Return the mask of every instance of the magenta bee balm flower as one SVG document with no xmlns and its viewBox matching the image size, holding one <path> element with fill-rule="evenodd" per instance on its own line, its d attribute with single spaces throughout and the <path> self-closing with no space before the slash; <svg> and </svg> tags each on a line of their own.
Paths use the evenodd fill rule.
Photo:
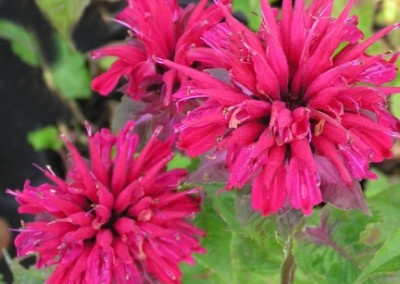
<svg viewBox="0 0 400 284">
<path fill-rule="evenodd" d="M 212 48 L 203 56 L 214 59 L 216 72 L 205 73 L 165 60 L 164 65 L 173 67 L 194 79 L 189 88 L 175 94 L 179 99 L 204 98 L 204 103 L 190 112 L 177 128 L 180 133 L 179 146 L 191 156 L 197 156 L 215 147 L 227 150 L 226 162 L 230 173 L 227 188 L 241 187 L 252 180 L 252 207 L 266 215 L 275 213 L 283 207 L 289 206 L 310 214 L 314 206 L 326 200 L 343 209 L 358 208 L 368 212 L 359 184 L 360 179 L 376 178 L 369 170 L 369 162 L 379 162 L 392 156 L 391 149 L 394 137 L 399 135 L 399 120 L 392 116 L 386 108 L 388 95 L 399 92 L 400 88 L 383 86 L 395 78 L 397 69 L 394 64 L 399 54 L 389 52 L 385 54 L 371 55 L 367 50 L 372 44 L 400 25 L 388 26 L 370 38 L 363 40 L 363 34 L 357 27 L 357 17 L 349 14 L 355 1 L 350 1 L 337 18 L 331 16 L 333 1 L 315 0 L 307 9 L 303 0 L 292 1 L 284 0 L 281 13 L 271 8 L 267 1 L 260 1 L 263 21 L 258 33 L 253 32 L 233 18 L 224 6 L 220 5 L 225 15 L 227 23 L 222 23 L 204 34 L 204 41 Z"/>
<path fill-rule="evenodd" d="M 125 94 L 137 100 L 145 98 L 153 94 L 161 97 L 164 104 L 168 105 L 171 100 L 171 95 L 182 82 L 183 78 L 173 69 L 168 69 L 156 62 L 156 58 L 169 59 L 181 64 L 189 66 L 197 59 L 198 54 L 191 51 L 193 47 L 206 46 L 201 39 L 203 32 L 213 27 L 223 19 L 223 12 L 215 5 L 207 6 L 209 0 L 201 0 L 197 5 L 191 4 L 184 9 L 180 8 L 177 0 L 158 0 L 146 1 L 128 0 L 128 7 L 115 17 L 117 21 L 129 28 L 131 36 L 126 44 L 118 45 L 102 48 L 93 52 L 93 58 L 100 58 L 106 56 L 112 56 L 118 58 L 108 71 L 94 79 L 91 88 L 103 95 L 109 94 L 115 87 L 121 77 L 125 77 L 128 81 L 124 89 Z"/>
<path fill-rule="evenodd" d="M 24 224 L 15 242 L 19 256 L 38 253 L 37 267 L 56 265 L 55 269 L 46 283 L 52 284 L 67 283 L 153 283 L 151 279 L 157 279 L 162 283 L 180 283 L 181 273 L 178 265 L 180 262 L 195 263 L 191 255 L 195 252 L 201 253 L 205 251 L 199 244 L 198 237 L 203 235 L 202 231 L 189 224 L 185 219 L 199 211 L 198 188 L 185 191 L 178 190 L 180 182 L 186 175 L 186 171 L 182 169 L 166 170 L 166 164 L 172 157 L 171 147 L 172 139 L 162 142 L 157 139 L 155 133 L 139 154 L 135 154 L 139 141 L 139 136 L 131 133 L 134 124 L 129 122 L 117 137 L 105 128 L 93 136 L 88 126 L 90 161 L 84 160 L 73 145 L 64 139 L 70 152 L 73 164 L 65 181 L 56 176 L 49 170 L 43 172 L 53 183 L 47 183 L 34 187 L 27 181 L 23 191 L 11 192 L 20 204 L 19 213 L 41 214 L 40 220 Z"/>
</svg>

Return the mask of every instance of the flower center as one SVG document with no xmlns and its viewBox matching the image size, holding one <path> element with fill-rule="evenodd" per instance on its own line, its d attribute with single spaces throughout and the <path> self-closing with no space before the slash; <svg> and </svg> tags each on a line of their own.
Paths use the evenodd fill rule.
<svg viewBox="0 0 400 284">
<path fill-rule="evenodd" d="M 307 103 L 302 95 L 297 96 L 289 92 L 290 93 L 282 93 L 281 96 L 281 100 L 285 103 L 287 108 L 292 111 L 300 107 L 306 107 L 307 105 Z"/>
</svg>

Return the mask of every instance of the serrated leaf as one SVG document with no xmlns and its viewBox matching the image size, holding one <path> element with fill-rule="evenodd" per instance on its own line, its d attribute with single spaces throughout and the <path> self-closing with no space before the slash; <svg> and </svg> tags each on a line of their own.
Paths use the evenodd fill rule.
<svg viewBox="0 0 400 284">
<path fill-rule="evenodd" d="M 258 284 L 265 283 L 279 283 L 280 275 L 280 271 L 284 256 L 283 249 L 276 231 L 276 220 L 275 216 L 265 217 L 262 216 L 251 208 L 250 195 L 246 192 L 238 192 L 235 194 L 234 207 L 234 216 L 240 225 L 234 233 L 232 240 L 232 247 L 233 267 L 234 267 L 236 283 L 248 283 L 247 279 L 251 279 L 252 283 Z"/>
<path fill-rule="evenodd" d="M 274 258 L 274 249 L 272 245 L 277 242 L 274 238 L 267 241 L 271 241 L 271 246 L 267 245 L 260 245 L 238 233 L 233 233 L 231 242 L 232 264 L 234 275 L 234 283 L 238 284 L 243 283 L 261 284 L 268 283 L 279 283 L 280 274 L 281 258 L 277 262 Z M 282 252 L 278 253 L 282 256 Z"/>
<path fill-rule="evenodd" d="M 308 274 L 314 283 L 334 284 L 341 283 L 352 283 L 357 276 L 358 272 L 357 268 L 350 261 L 345 258 L 337 251 L 330 247 L 322 246 L 318 246 L 314 244 L 302 244 L 295 247 L 295 256 L 298 265 L 304 273 Z"/>
<path fill-rule="evenodd" d="M 233 283 L 232 271 L 230 263 L 230 243 L 232 236 L 230 231 L 226 224 L 218 215 L 214 210 L 211 198 L 207 197 L 204 199 L 202 211 L 197 216 L 195 220 L 195 224 L 207 232 L 207 236 L 202 240 L 202 245 L 206 248 L 207 253 L 203 255 L 197 255 L 195 256 L 197 263 L 207 270 L 210 278 L 218 279 L 216 283 Z M 206 280 L 202 283 L 213 283 Z M 213 195 L 213 192 L 209 193 Z M 190 281 L 186 283 L 191 283 Z"/>
<path fill-rule="evenodd" d="M 353 210 L 354 211 L 344 211 L 332 207 L 328 208 L 330 221 L 333 226 L 332 233 L 334 241 L 341 247 L 345 249 L 346 253 L 352 257 L 356 263 L 363 265 L 366 260 L 366 255 L 374 253 L 371 249 L 364 244 L 359 242 L 361 233 L 363 232 L 368 225 L 378 221 L 379 217 L 374 210 L 372 215 L 368 216 L 361 212 Z"/>
<path fill-rule="evenodd" d="M 226 224 L 230 231 L 239 231 L 243 228 L 240 223 L 235 213 L 235 192 L 231 191 L 227 191 L 219 192 L 217 191 L 221 190 L 221 185 L 214 184 L 212 185 L 207 185 L 208 191 L 212 200 L 213 207 L 215 211 Z"/>
<path fill-rule="evenodd" d="M 260 283 L 273 283 L 279 280 L 280 274 L 280 269 L 283 259 L 283 254 L 282 247 L 277 239 L 276 230 L 276 221 L 274 217 L 263 217 L 251 208 L 250 195 L 244 188 L 243 191 L 227 191 L 219 193 L 213 196 L 213 205 L 217 213 L 226 223 L 229 229 L 232 233 L 231 247 L 232 269 L 234 273 L 235 283 L 247 283 L 246 279 L 251 279 L 252 283 L 256 284 Z M 213 185 L 214 190 L 219 190 L 219 185 Z"/>
<path fill-rule="evenodd" d="M 249 204 L 247 200 L 240 197 L 244 202 L 237 201 L 236 192 L 223 192 L 216 195 L 216 190 L 220 189 L 220 185 L 206 185 L 206 196 L 202 212 L 194 219 L 197 225 L 208 233 L 202 243 L 207 250 L 207 254 L 196 256 L 197 263 L 195 267 L 183 266 L 185 274 L 183 283 L 214 284 L 230 283 L 237 284 L 246 283 L 257 284 L 278 282 L 280 276 L 279 272 L 283 256 L 282 250 L 275 237 L 274 228 L 276 221 L 272 218 L 263 218 L 257 213 L 248 208 Z M 237 220 L 237 215 L 244 216 L 236 210 L 242 210 L 245 216 L 249 216 L 249 220 Z"/>
<path fill-rule="evenodd" d="M 363 270 L 359 276 L 354 283 L 363 283 L 372 275 L 379 272 L 391 272 L 400 270 L 400 228 L 397 228 L 395 232 L 389 237 L 383 245 L 377 252 L 366 267 Z"/>
<path fill-rule="evenodd" d="M 72 29 L 81 17 L 83 12 L 90 2 L 90 0 L 36 0 L 36 3 L 40 9 L 43 14 L 48 18 L 50 22 L 60 35 L 65 39 L 69 40 Z"/>
<path fill-rule="evenodd" d="M 13 277 L 13 284 L 41 284 L 45 282 L 51 273 L 53 269 L 51 268 L 47 268 L 37 269 L 33 266 L 28 268 L 24 268 L 20 263 L 18 259 L 12 259 L 4 249 L 3 251 L 6 262 L 12 273 Z"/>
<path fill-rule="evenodd" d="M 310 239 L 304 237 L 299 239 L 295 244 L 295 257 L 301 270 L 317 283 L 353 283 L 360 273 L 361 269 L 376 250 L 360 242 L 360 236 L 367 226 L 379 220 L 376 214 L 371 217 L 357 211 L 343 211 L 330 206 L 326 206 L 322 215 L 322 227 L 310 227 L 306 228 L 306 233 L 310 232 Z M 314 214 L 320 213 L 320 210 L 316 210 Z"/>
<path fill-rule="evenodd" d="M 39 65 L 39 61 L 37 56 L 36 56 L 33 39 L 33 35 L 26 30 L 22 27 L 9 21 L 5 20 L 0 20 L 0 37 L 10 41 L 12 50 L 14 54 L 18 56 L 21 60 L 31 66 L 35 67 Z"/>
<path fill-rule="evenodd" d="M 90 82 L 91 78 L 90 73 L 86 65 L 86 60 L 83 54 L 76 51 L 72 51 L 68 46 L 66 42 L 57 36 L 56 41 L 58 47 L 58 51 L 59 56 L 57 60 L 50 68 L 50 76 L 52 77 L 55 86 L 62 96 L 68 99 L 83 99 L 87 98 L 91 95 Z"/>
<path fill-rule="evenodd" d="M 30 144 L 34 149 L 36 151 L 45 150 L 49 149 L 50 150 L 58 150 L 62 148 L 63 143 L 61 142 L 57 128 L 56 128 L 52 126 L 47 126 L 34 131 L 29 132 L 27 136 L 27 139 Z"/>
</svg>

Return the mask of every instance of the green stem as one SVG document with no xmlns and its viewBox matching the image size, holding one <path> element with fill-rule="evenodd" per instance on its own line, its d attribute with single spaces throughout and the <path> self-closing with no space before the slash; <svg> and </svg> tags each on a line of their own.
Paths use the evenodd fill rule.
<svg viewBox="0 0 400 284">
<path fill-rule="evenodd" d="M 292 209 L 277 218 L 277 231 L 279 235 L 285 238 L 284 249 L 285 260 L 282 265 L 281 272 L 281 284 L 294 284 L 294 278 L 297 265 L 292 251 L 293 249 L 293 242 L 295 237 L 299 232 L 303 230 L 304 226 L 304 216 L 301 211 L 296 210 Z"/>
<path fill-rule="evenodd" d="M 53 74 L 52 74 L 50 66 L 47 63 L 43 55 L 43 53 L 37 40 L 36 36 L 29 31 L 29 35 L 33 46 L 33 50 L 34 50 L 39 60 L 43 73 L 45 83 L 47 87 L 51 90 L 53 94 L 57 96 L 60 101 L 68 106 L 71 112 L 73 119 L 80 125 L 86 120 L 85 116 L 84 116 L 75 100 L 69 100 L 64 97 L 57 88 L 54 82 Z"/>
<path fill-rule="evenodd" d="M 288 243 L 285 261 L 284 262 L 282 266 L 281 273 L 281 284 L 290 284 L 294 283 L 294 278 L 296 267 L 296 262 L 294 257 L 292 253 L 292 237 L 289 237 L 287 241 Z"/>
</svg>

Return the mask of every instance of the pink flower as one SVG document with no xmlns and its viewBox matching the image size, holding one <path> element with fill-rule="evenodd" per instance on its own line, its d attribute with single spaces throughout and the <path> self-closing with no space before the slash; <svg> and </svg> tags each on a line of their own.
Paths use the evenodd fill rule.
<svg viewBox="0 0 400 284">
<path fill-rule="evenodd" d="M 201 47 L 205 45 L 201 38 L 203 32 L 214 26 L 222 20 L 224 13 L 215 5 L 207 6 L 208 0 L 201 0 L 196 6 L 192 4 L 184 9 L 180 8 L 176 0 L 158 0 L 146 1 L 128 0 L 128 6 L 116 17 L 116 21 L 128 27 L 131 35 L 127 43 L 103 48 L 93 52 L 93 58 L 97 59 L 106 56 L 112 56 L 118 58 L 108 71 L 94 79 L 91 88 L 103 95 L 109 94 L 115 87 L 121 77 L 125 77 L 128 81 L 124 89 L 125 93 L 136 100 L 152 95 L 161 96 L 161 100 L 166 105 L 170 105 L 171 95 L 185 79 L 174 70 L 161 65 L 156 62 L 156 58 L 173 60 L 180 64 L 190 66 L 203 55 L 192 51 L 192 47 Z"/>
<path fill-rule="evenodd" d="M 56 265 L 55 269 L 46 283 L 149 283 L 154 276 L 162 283 L 180 283 L 181 273 L 178 264 L 183 261 L 193 265 L 192 252 L 204 253 L 204 249 L 199 244 L 198 237 L 204 233 L 184 220 L 199 211 L 198 188 L 185 191 L 178 191 L 178 186 L 187 173 L 182 168 L 166 172 L 166 164 L 172 157 L 171 147 L 172 139 L 162 142 L 158 140 L 156 132 L 137 156 L 135 151 L 139 143 L 139 137 L 131 132 L 134 123 L 128 123 L 118 136 L 114 136 L 108 129 L 104 129 L 92 136 L 88 125 L 90 161 L 85 161 L 74 146 L 64 138 L 74 164 L 68 173 L 65 181 L 56 176 L 49 170 L 43 172 L 54 184 L 45 184 L 35 187 L 27 181 L 22 192 L 11 192 L 20 204 L 19 213 L 46 214 L 47 218 L 25 224 L 15 241 L 19 257 L 37 252 L 38 256 L 37 267 Z"/>
<path fill-rule="evenodd" d="M 202 72 L 165 60 L 164 64 L 194 78 L 189 88 L 175 94 L 179 99 L 204 98 L 204 103 L 190 112 L 177 128 L 180 132 L 179 146 L 191 156 L 197 156 L 215 147 L 227 150 L 227 165 L 230 172 L 227 188 L 242 187 L 252 179 L 252 207 L 265 215 L 276 212 L 287 205 L 311 215 L 312 207 L 326 200 L 343 209 L 358 208 L 368 212 L 358 181 L 362 179 L 376 177 L 369 170 L 369 162 L 379 162 L 392 156 L 391 149 L 394 137 L 399 137 L 399 120 L 392 116 L 385 107 L 388 96 L 400 91 L 397 87 L 382 86 L 395 78 L 397 69 L 394 64 L 399 54 L 391 53 L 371 55 L 366 52 L 367 48 L 392 30 L 398 28 L 399 24 L 389 26 L 370 38 L 362 41 L 363 34 L 357 27 L 357 17 L 348 15 L 355 1 L 350 1 L 336 19 L 331 16 L 333 1 L 316 0 L 306 9 L 303 0 L 296 1 L 293 8 L 290 0 L 284 0 L 280 14 L 269 6 L 268 1 L 260 1 L 263 21 L 258 33 L 254 33 L 233 18 L 224 6 L 220 5 L 227 20 L 205 33 L 204 39 L 212 49 L 203 57 L 213 58 L 218 72 Z M 230 66 L 224 71 L 220 69 L 227 61 Z"/>
</svg>

